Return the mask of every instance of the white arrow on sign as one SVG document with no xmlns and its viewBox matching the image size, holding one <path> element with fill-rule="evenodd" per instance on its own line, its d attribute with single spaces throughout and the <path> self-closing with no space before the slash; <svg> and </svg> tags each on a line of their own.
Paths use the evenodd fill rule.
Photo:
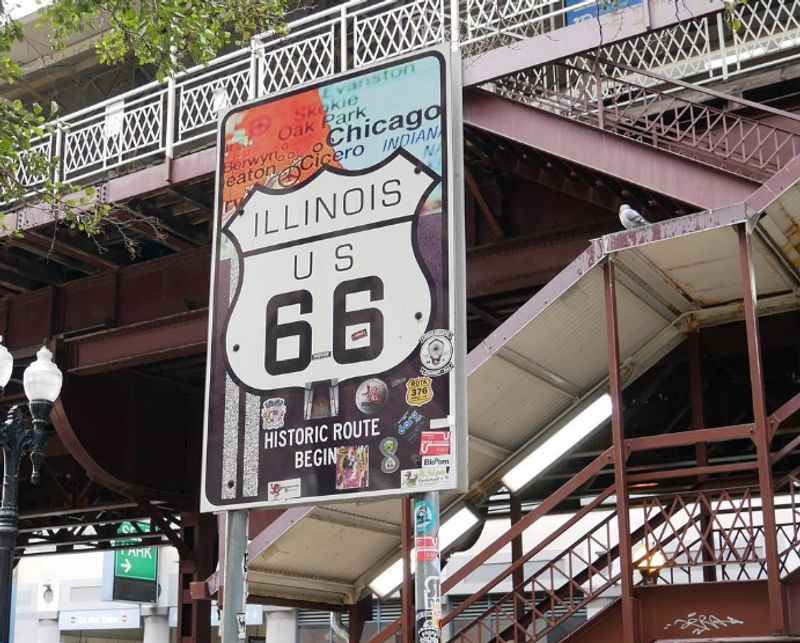
<svg viewBox="0 0 800 643">
<path fill-rule="evenodd" d="M 132 566 L 131 562 L 127 559 L 124 559 L 124 561 L 121 566 L 123 570 L 124 570 L 126 574 L 130 572 Z"/>
</svg>

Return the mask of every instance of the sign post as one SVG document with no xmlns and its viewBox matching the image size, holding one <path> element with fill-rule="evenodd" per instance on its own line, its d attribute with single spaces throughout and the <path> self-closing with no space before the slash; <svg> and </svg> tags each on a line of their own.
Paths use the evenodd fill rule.
<svg viewBox="0 0 800 643">
<path fill-rule="evenodd" d="M 221 639 L 223 643 L 235 643 L 246 638 L 246 559 L 248 514 L 246 510 L 226 511 L 226 521 L 224 555 L 224 598 L 220 623 Z"/>
<path fill-rule="evenodd" d="M 440 591 L 440 550 L 438 541 L 440 521 L 439 492 L 428 492 L 414 497 L 413 507 L 415 560 L 415 633 L 417 643 L 438 643 L 440 639 L 441 600 Z"/>
<path fill-rule="evenodd" d="M 214 220 L 201 505 L 202 512 L 227 512 L 223 640 L 232 643 L 244 579 L 240 563 L 245 550 L 237 531 L 246 521 L 239 510 L 412 495 L 432 509 L 431 519 L 438 532 L 438 491 L 467 488 L 466 347 L 466 301 L 463 214 L 463 169 L 460 56 L 447 44 L 389 60 L 301 88 L 232 108 L 220 119 Z M 420 534 L 436 541 L 436 560 L 428 560 L 416 582 L 437 583 L 436 597 L 421 606 L 429 612 L 438 601 L 438 537 Z"/>
</svg>

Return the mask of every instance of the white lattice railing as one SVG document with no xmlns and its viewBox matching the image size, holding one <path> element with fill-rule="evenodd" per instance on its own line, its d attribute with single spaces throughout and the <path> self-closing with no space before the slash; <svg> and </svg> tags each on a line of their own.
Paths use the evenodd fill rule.
<svg viewBox="0 0 800 643">
<path fill-rule="evenodd" d="M 34 148 L 58 158 L 58 178 L 65 181 L 90 181 L 99 179 L 111 168 L 127 169 L 143 159 L 183 152 L 211 143 L 219 112 L 244 102 L 457 37 L 465 56 L 477 55 L 487 49 L 563 28 L 586 17 L 586 11 L 608 0 L 354 0 L 292 22 L 284 35 L 265 34 L 254 38 L 250 46 L 161 82 L 154 82 L 62 118 L 49 139 L 38 142 Z M 641 35 L 605 46 L 603 57 L 640 69 L 657 71 L 663 76 L 706 82 L 800 57 L 800 0 L 754 0 L 735 8 L 741 27 L 733 32 L 720 12 L 687 20 L 655 33 L 642 28 Z M 16 175 L 33 190 L 44 180 L 23 163 Z M 621 79 L 645 85 L 653 80 L 631 76 Z M 621 10 L 629 12 L 645 10 L 641 3 Z M 621 5 L 631 5 L 639 0 L 627 0 Z"/>
</svg>

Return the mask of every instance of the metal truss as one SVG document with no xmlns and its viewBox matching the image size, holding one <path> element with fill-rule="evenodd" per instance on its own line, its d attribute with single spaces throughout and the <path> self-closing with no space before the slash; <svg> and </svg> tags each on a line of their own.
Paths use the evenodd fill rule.
<svg viewBox="0 0 800 643">
<path fill-rule="evenodd" d="M 180 550 L 185 548 L 179 536 L 182 519 L 180 513 L 162 503 L 143 503 L 122 501 L 99 504 L 88 508 L 25 514 L 21 515 L 17 553 L 18 557 L 24 557 L 96 550 L 111 550 L 129 547 L 131 545 L 119 542 L 119 526 L 123 523 L 132 523 L 138 530 L 138 522 L 150 521 L 150 531 L 141 533 L 140 538 L 143 546 L 157 546 L 174 545 Z"/>
<path fill-rule="evenodd" d="M 567 7 L 562 0 L 515 0 L 506 3 L 495 0 L 461 0 L 457 13 L 443 0 L 407 0 L 403 2 L 352 0 L 343 5 L 291 22 L 285 35 L 267 34 L 254 38 L 250 48 L 236 51 L 161 82 L 153 82 L 59 119 L 51 135 L 35 143 L 34 149 L 58 158 L 56 179 L 67 182 L 89 182 L 116 168 L 126 170 L 154 157 L 175 155 L 209 144 L 220 112 L 229 107 L 451 39 L 458 40 L 465 56 L 479 56 L 482 52 L 568 27 L 570 11 L 597 5 L 601 0 L 589 0 Z M 687 20 L 657 31 L 642 30 L 641 35 L 601 48 L 602 56 L 638 70 L 653 71 L 670 78 L 689 78 L 698 83 L 721 79 L 764 65 L 773 65 L 800 56 L 800 0 L 755 0 L 735 7 L 734 22 L 741 27 L 732 31 L 721 12 Z M 44 180 L 22 164 L 17 176 L 33 190 Z M 633 73 L 620 80 L 647 86 L 658 84 L 651 78 Z"/>
<path fill-rule="evenodd" d="M 507 77 L 496 83 L 495 90 L 502 95 L 644 144 L 717 167 L 743 177 L 763 182 L 780 170 L 800 152 L 800 137 L 793 131 L 769 124 L 758 117 L 779 116 L 800 122 L 795 114 L 781 112 L 729 95 L 723 95 L 700 86 L 693 86 L 645 71 L 597 58 L 575 57 L 568 62 L 556 62 Z M 726 111 L 681 96 L 675 90 L 690 88 L 708 101 L 725 99 L 733 110 Z M 736 110 L 756 110 L 756 117 L 749 118 L 736 114 Z"/>
</svg>

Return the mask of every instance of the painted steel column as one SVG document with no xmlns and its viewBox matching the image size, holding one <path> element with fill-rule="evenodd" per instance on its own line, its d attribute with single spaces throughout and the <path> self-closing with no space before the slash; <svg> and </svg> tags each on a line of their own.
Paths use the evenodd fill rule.
<svg viewBox="0 0 800 643">
<path fill-rule="evenodd" d="M 510 496 L 510 521 L 512 526 L 521 520 L 522 514 L 521 499 L 519 495 L 512 493 Z M 511 555 L 513 564 L 523 556 L 522 532 L 511 540 Z M 522 586 L 524 582 L 524 568 L 521 566 L 512 572 L 512 586 L 516 592 L 516 588 L 523 592 Z M 524 615 L 524 600 L 515 597 L 514 602 L 514 619 L 515 623 L 519 623 Z M 514 629 L 514 639 L 515 643 L 525 643 L 525 635 L 523 631 L 516 626 Z"/>
<path fill-rule="evenodd" d="M 638 637 L 636 629 L 635 600 L 633 590 L 632 546 L 630 535 L 630 526 L 625 465 L 626 459 L 624 440 L 622 401 L 622 390 L 620 374 L 620 362 L 614 264 L 608 259 L 604 264 L 604 287 L 609 377 L 609 391 L 612 402 L 612 454 L 614 467 L 619 539 L 619 553 L 621 576 L 622 638 L 623 643 L 636 643 Z"/>
<path fill-rule="evenodd" d="M 770 633 L 783 635 L 786 631 L 786 615 L 780 575 L 777 544 L 777 534 L 774 503 L 774 494 L 770 458 L 770 441 L 764 387 L 757 312 L 755 277 L 751 256 L 752 252 L 751 237 L 743 223 L 737 226 L 743 295 L 744 315 L 747 338 L 748 357 L 755 430 L 754 440 L 756 447 L 765 541 Z"/>
<path fill-rule="evenodd" d="M 227 512 L 225 540 L 224 581 L 223 608 L 220 621 L 221 643 L 237 643 L 247 637 L 240 635 L 239 623 L 245 618 L 246 592 L 246 562 L 248 510 L 233 510 Z"/>
<path fill-rule="evenodd" d="M 440 640 L 439 622 L 441 617 L 440 587 L 441 581 L 440 555 L 438 538 L 440 523 L 439 492 L 427 492 L 414 496 L 413 502 L 414 510 L 413 516 L 414 520 L 415 570 L 415 639 L 417 643 L 429 643 Z"/>
<path fill-rule="evenodd" d="M 211 643 L 211 602 L 206 600 L 193 600 L 188 589 L 191 583 L 204 580 L 214 571 L 214 563 L 215 553 L 213 545 L 218 531 L 218 522 L 215 516 L 207 514 L 183 513 L 181 517 L 181 539 L 191 547 L 191 558 L 181 557 L 178 568 L 177 631 L 176 639 L 177 643 Z"/>
<path fill-rule="evenodd" d="M 143 607 L 143 643 L 170 643 L 170 629 L 167 608 L 152 608 L 146 611 Z"/>
<path fill-rule="evenodd" d="M 689 372 L 691 411 L 691 429 L 696 430 L 705 429 L 702 383 L 702 354 L 700 342 L 700 330 L 688 333 Z M 700 520 L 701 536 L 703 544 L 702 553 L 704 582 L 711 582 L 716 581 L 716 568 L 713 563 L 716 559 L 716 549 L 708 508 L 702 504 L 700 511 Z M 697 467 L 708 466 L 707 443 L 697 443 L 695 447 Z M 702 475 L 698 477 L 698 481 L 704 480 L 708 476 Z"/>
<path fill-rule="evenodd" d="M 60 633 L 58 623 L 58 617 L 56 611 L 39 617 L 37 625 L 36 636 L 36 643 L 60 643 Z M 168 643 L 168 638 L 164 640 Z"/>
<path fill-rule="evenodd" d="M 348 629 L 349 637 L 349 643 L 359 643 L 362 636 L 365 623 L 363 603 L 357 603 L 357 604 L 349 606 L 349 625 Z"/>
<path fill-rule="evenodd" d="M 401 533 L 402 565 L 403 570 L 401 596 L 401 609 L 402 643 L 411 643 L 413 639 L 414 605 L 412 594 L 411 563 L 411 550 L 412 546 L 411 539 L 412 529 L 411 498 L 403 497 L 401 501 L 402 508 L 401 519 Z"/>
<path fill-rule="evenodd" d="M 294 609 L 269 609 L 266 613 L 266 637 L 267 643 L 296 643 L 297 639 L 297 621 L 296 616 L 298 612 Z"/>
</svg>

